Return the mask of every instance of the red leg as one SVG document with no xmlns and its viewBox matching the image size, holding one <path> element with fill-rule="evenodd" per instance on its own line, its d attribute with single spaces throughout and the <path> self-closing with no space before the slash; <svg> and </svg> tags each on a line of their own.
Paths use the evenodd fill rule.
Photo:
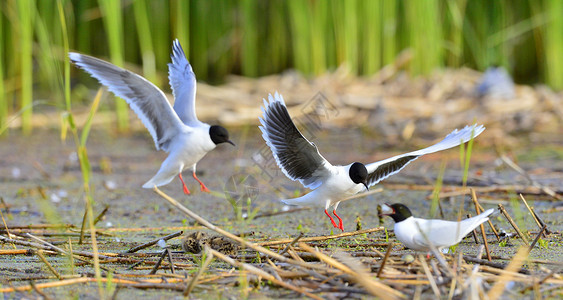
<svg viewBox="0 0 563 300">
<path fill-rule="evenodd" d="M 338 228 L 342 230 L 343 231 L 344 231 L 343 226 L 343 222 L 341 218 L 336 214 L 336 210 L 333 210 L 334 217 L 335 216 L 337 217 L 339 221 L 339 225 Z"/>
<path fill-rule="evenodd" d="M 182 177 L 182 175 L 183 174 L 179 173 L 179 179 L 181 180 L 183 187 L 184 192 L 187 196 L 188 194 L 189 196 L 190 192 L 187 187 Z"/>
<path fill-rule="evenodd" d="M 195 172 L 191 173 L 193 174 L 193 178 L 197 181 L 199 182 L 201 191 L 206 192 L 210 192 L 210 190 L 205 186 L 203 182 L 198 179 Z"/>
<path fill-rule="evenodd" d="M 327 209 L 325 209 L 325 214 L 329 217 L 331 221 L 333 226 L 336 228 L 338 228 L 338 227 L 335 222 L 331 215 L 328 213 Z"/>
</svg>

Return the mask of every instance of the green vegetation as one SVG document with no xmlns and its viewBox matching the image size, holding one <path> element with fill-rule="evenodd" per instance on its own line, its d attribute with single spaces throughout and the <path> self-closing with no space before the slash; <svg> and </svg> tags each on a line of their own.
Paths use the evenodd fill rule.
<svg viewBox="0 0 563 300">
<path fill-rule="evenodd" d="M 124 1 L 102 0 L 61 0 L 68 32 L 57 21 L 57 1 L 6 0 L 1 2 L 0 29 L 3 38 L 0 47 L 0 127 L 4 126 L 8 116 L 22 110 L 22 128 L 25 133 L 30 133 L 34 99 L 48 99 L 50 105 L 61 106 L 62 68 L 65 55 L 63 41 L 67 39 L 69 49 L 107 59 L 120 66 L 128 63 L 142 65 L 143 74 L 158 85 L 165 84 L 172 38 L 179 38 L 200 80 L 219 82 L 227 75 L 261 76 L 293 68 L 307 75 L 317 75 L 344 65 L 352 74 L 371 75 L 393 61 L 402 50 L 410 49 L 413 57 L 406 69 L 413 75 L 426 75 L 438 68 L 463 66 L 483 70 L 493 64 L 505 66 L 517 81 L 546 83 L 556 89 L 563 88 L 563 62 L 558 56 L 563 50 L 563 3 L 557 0 L 515 1 L 460 0 L 456 1 L 436 0 L 407 2 L 358 0 L 344 1 L 187 1 L 164 1 L 144 0 Z M 128 129 L 128 109 L 121 99 L 115 105 L 119 130 Z"/>
</svg>

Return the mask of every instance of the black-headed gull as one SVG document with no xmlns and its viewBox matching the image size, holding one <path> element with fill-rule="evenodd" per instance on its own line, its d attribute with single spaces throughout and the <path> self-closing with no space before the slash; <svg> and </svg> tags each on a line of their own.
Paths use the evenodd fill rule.
<svg viewBox="0 0 563 300">
<path fill-rule="evenodd" d="M 87 72 L 116 95 L 124 99 L 138 116 L 153 137 L 157 150 L 163 150 L 169 153 L 156 175 L 144 184 L 142 188 L 151 188 L 168 184 L 177 174 L 180 179 L 185 193 L 190 194 L 181 174 L 184 169 L 191 169 L 193 177 L 200 185 L 201 191 L 209 192 L 206 186 L 196 176 L 196 163 L 219 144 L 224 143 L 234 144 L 229 138 L 228 132 L 224 127 L 217 125 L 211 126 L 198 120 L 195 109 L 196 79 L 193 71 L 178 40 L 174 40 L 173 45 L 172 63 L 168 64 L 169 68 L 169 79 L 175 100 L 173 108 L 169 103 L 164 93 L 153 84 L 141 76 L 102 60 L 86 55 L 70 52 L 69 56 L 72 62 Z"/>
<path fill-rule="evenodd" d="M 485 128 L 481 125 L 466 126 L 463 130 L 455 130 L 438 143 L 424 149 L 396 156 L 366 165 L 356 162 L 342 166 L 334 166 L 322 156 L 316 146 L 305 138 L 297 128 L 291 119 L 281 95 L 276 92 L 274 96 L 269 95 L 269 101 L 264 100 L 263 115 L 260 119 L 262 135 L 271 150 L 278 165 L 286 176 L 290 179 L 300 181 L 305 187 L 314 190 L 301 197 L 282 200 L 285 204 L 309 206 L 313 205 L 325 207 L 325 213 L 330 219 L 334 227 L 344 230 L 342 219 L 335 213 L 340 201 L 365 189 L 398 172 L 412 161 L 423 155 L 451 148 L 466 142 L 480 134 Z M 333 205 L 333 213 L 339 220 L 338 226 L 327 210 Z"/>
<path fill-rule="evenodd" d="M 476 216 L 463 220 L 459 222 L 436 219 L 423 219 L 414 217 L 408 207 L 402 204 L 397 203 L 392 205 L 386 204 L 382 206 L 382 215 L 390 216 L 395 221 L 394 232 L 397 239 L 410 249 L 418 251 L 430 251 L 431 245 L 439 249 L 452 246 L 458 243 L 468 234 L 481 224 L 489 220 L 489 216 L 494 212 L 494 209 L 490 209 Z"/>
</svg>

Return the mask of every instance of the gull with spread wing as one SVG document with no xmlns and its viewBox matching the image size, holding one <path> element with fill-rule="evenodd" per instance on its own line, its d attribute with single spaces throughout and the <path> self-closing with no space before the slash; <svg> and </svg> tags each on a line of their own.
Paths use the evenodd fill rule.
<svg viewBox="0 0 563 300">
<path fill-rule="evenodd" d="M 217 125 L 211 126 L 198 120 L 195 109 L 196 79 L 193 71 L 178 40 L 174 40 L 173 45 L 172 63 L 168 64 L 169 68 L 169 79 L 175 100 L 173 108 L 169 103 L 164 93 L 153 84 L 141 76 L 102 60 L 87 55 L 70 52 L 69 56 L 72 62 L 87 72 L 116 95 L 126 100 L 152 136 L 157 150 L 163 150 L 169 154 L 162 164 L 157 174 L 144 184 L 142 188 L 151 188 L 168 184 L 178 174 L 185 194 L 190 194 L 181 174 L 184 169 L 191 169 L 193 178 L 200 184 L 201 191 L 209 192 L 206 186 L 196 176 L 196 163 L 219 144 L 226 143 L 234 144 L 229 138 L 228 132 L 224 127 Z"/>
<path fill-rule="evenodd" d="M 399 171 L 412 161 L 423 155 L 432 153 L 451 148 L 466 142 L 482 133 L 485 128 L 481 125 L 467 126 L 461 130 L 455 130 L 438 143 L 420 150 L 395 156 L 381 161 L 365 165 L 359 162 L 354 162 L 347 165 L 333 165 L 322 156 L 316 146 L 304 137 L 292 121 L 281 95 L 276 92 L 274 96 L 269 95 L 269 101 L 264 100 L 263 115 L 260 119 L 262 135 L 267 144 L 270 148 L 277 163 L 282 171 L 289 179 L 300 181 L 305 187 L 314 190 L 305 195 L 297 198 L 281 200 L 288 205 L 316 206 L 325 206 L 325 213 L 330 219 L 334 227 L 344 230 L 342 219 L 336 214 L 336 210 L 341 200 L 359 192 L 365 190 Z M 339 219 L 338 226 L 327 210 L 332 206 L 332 213 Z"/>
</svg>

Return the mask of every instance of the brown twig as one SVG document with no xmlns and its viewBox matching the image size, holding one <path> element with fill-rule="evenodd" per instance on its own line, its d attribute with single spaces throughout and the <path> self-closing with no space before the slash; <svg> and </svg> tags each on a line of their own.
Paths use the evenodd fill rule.
<svg viewBox="0 0 563 300">
<path fill-rule="evenodd" d="M 171 253 L 172 252 L 168 249 L 166 249 L 167 255 L 168 260 L 170 265 L 170 270 L 172 274 L 175 274 L 175 269 Z"/>
<path fill-rule="evenodd" d="M 272 275 L 265 272 L 249 264 L 239 262 L 213 249 L 209 249 L 210 253 L 215 256 L 224 261 L 234 266 L 235 267 L 242 268 L 253 274 L 254 274 L 272 282 L 275 284 L 294 291 L 314 299 L 323 300 L 318 296 L 308 292 L 299 287 L 298 287 L 277 279 Z"/>
<path fill-rule="evenodd" d="M 544 232 L 546 228 L 546 225 L 544 225 L 541 229 L 540 231 L 535 238 L 530 246 L 528 251 L 531 251 L 534 247 L 535 245 L 538 241 Z"/>
<path fill-rule="evenodd" d="M 306 237 L 299 240 L 302 242 L 323 241 L 326 240 L 356 235 L 363 234 L 384 230 L 384 227 L 378 227 L 374 228 L 356 231 L 350 232 L 346 232 L 338 234 L 326 236 Z M 260 246 L 270 246 L 282 244 L 286 244 L 292 242 L 292 239 L 285 239 L 283 240 L 271 241 L 259 243 Z"/>
<path fill-rule="evenodd" d="M 519 166 L 507 156 L 505 155 L 501 155 L 500 157 L 503 162 L 504 162 L 510 167 L 522 175 L 534 186 L 540 189 L 546 194 L 552 197 L 557 200 L 562 200 L 563 198 L 550 188 L 542 185 L 537 182 L 523 169 Z"/>
<path fill-rule="evenodd" d="M 303 237 L 303 232 L 299 232 L 301 233 L 296 237 L 288 244 L 286 246 L 280 253 L 280 255 L 282 255 L 286 253 L 299 239 Z"/>
<path fill-rule="evenodd" d="M 47 260 L 44 255 L 43 256 L 42 250 L 36 250 L 35 253 L 40 259 L 47 267 L 59 280 L 63 280 L 61 276 Z"/>
<path fill-rule="evenodd" d="M 487 258 L 489 261 L 493 261 L 492 260 L 489 249 L 486 234 L 484 228 L 484 226 L 481 222 L 480 227 L 487 256 Z M 471 189 L 471 194 L 473 202 L 474 202 L 475 208 L 477 214 L 478 216 L 481 212 L 479 208 L 480 206 L 474 189 Z"/>
<path fill-rule="evenodd" d="M 474 230 L 476 229 L 472 230 L 472 235 L 474 239 L 475 243 L 475 244 L 479 244 L 479 242 L 477 236 L 476 230 Z M 473 216 L 470 213 L 466 215 L 467 218 L 471 218 Z"/>
<path fill-rule="evenodd" d="M 185 207 L 177 201 L 158 189 L 157 187 L 154 187 L 154 191 L 163 198 L 183 213 L 192 218 L 204 226 L 239 243 L 244 246 L 259 252 L 263 253 L 280 261 L 296 265 L 303 267 L 315 269 L 321 269 L 323 267 L 312 264 L 305 263 L 295 260 L 287 258 L 261 246 L 247 241 L 242 238 L 237 236 L 218 227 L 209 222 Z"/>
<path fill-rule="evenodd" d="M 51 300 L 52 298 L 46 294 L 39 288 L 37 287 L 33 281 L 30 281 L 30 285 L 34 291 L 38 293 L 42 298 L 42 299 L 47 300 Z"/>
<path fill-rule="evenodd" d="M 138 251 L 156 244 L 161 240 L 167 241 L 168 240 L 174 238 L 183 234 L 183 231 L 180 231 L 173 233 L 163 237 L 155 239 L 140 245 L 132 248 L 122 253 L 133 253 Z"/>
<path fill-rule="evenodd" d="M 153 267 L 149 273 L 151 275 L 156 274 L 159 268 L 162 263 L 162 262 L 167 255 L 168 251 L 168 249 L 164 249 L 159 259 L 155 265 Z"/>
<path fill-rule="evenodd" d="M 205 245 L 205 250 L 206 258 L 202 265 L 198 271 L 191 280 L 186 287 L 183 292 L 183 296 L 186 297 L 188 296 L 196 285 L 197 282 L 199 278 L 207 268 L 208 266 L 211 262 L 213 258 L 213 254 L 208 250 L 210 249 L 208 245 Z"/>
<path fill-rule="evenodd" d="M 487 295 L 488 299 L 495 300 L 502 295 L 505 288 L 506 283 L 511 280 L 512 276 L 509 272 L 514 272 L 519 269 L 522 264 L 529 253 L 525 247 L 521 247 L 518 251 L 514 256 L 514 258 L 505 269 L 506 273 L 502 275 L 498 278 L 493 286 L 489 291 Z"/>
<path fill-rule="evenodd" d="M 322 261 L 333 267 L 338 269 L 353 277 L 355 281 L 361 285 L 371 294 L 377 297 L 384 299 L 406 298 L 401 292 L 400 292 L 380 282 L 376 281 L 372 279 L 368 276 L 362 276 L 357 272 L 351 269 L 347 266 L 335 260 L 321 252 L 315 250 L 303 242 L 300 242 L 299 245 L 300 248 L 315 255 Z"/>
<path fill-rule="evenodd" d="M 489 225 L 491 229 L 496 237 L 497 241 L 500 241 L 500 237 L 497 231 L 492 223 L 490 219 L 486 221 Z M 479 204 L 481 203 L 477 203 L 480 209 L 480 211 L 485 211 L 484 208 Z"/>
<path fill-rule="evenodd" d="M 547 225 L 545 224 L 547 223 L 543 222 L 543 221 L 535 211 L 533 207 L 531 207 L 532 214 L 533 214 L 535 218 L 542 226 L 542 227 Z M 551 234 L 551 232 L 546 226 L 545 233 L 546 234 Z"/>
<path fill-rule="evenodd" d="M 393 247 L 393 243 L 389 243 L 384 257 L 381 263 L 380 267 L 376 276 L 376 277 L 380 278 L 382 272 L 388 259 L 390 254 Z"/>
<path fill-rule="evenodd" d="M 71 254 L 64 250 L 58 247 L 31 234 L 27 233 L 26 234 L 27 236 L 37 241 L 38 241 L 47 246 L 47 247 L 37 244 L 33 243 L 29 243 L 29 245 L 38 248 L 46 250 L 53 250 L 67 256 L 71 256 L 72 254 Z M 86 263 L 94 265 L 94 262 L 81 258 L 76 255 L 73 255 L 73 258 L 81 261 Z M 79 251 L 74 251 L 75 254 L 77 254 L 85 256 L 94 257 L 94 253 L 87 253 L 89 255 L 84 255 L 82 254 L 86 254 L 86 252 L 82 251 L 78 252 Z M 108 272 L 117 273 L 116 271 L 105 267 L 100 266 L 100 269 L 102 269 Z M 102 258 L 105 256 L 99 255 L 98 258 Z M 0 239 L 3 238 L 0 235 Z"/>
<path fill-rule="evenodd" d="M 427 264 L 425 259 L 423 255 L 419 253 L 419 260 L 425 273 L 427 277 L 431 287 L 437 299 L 441 298 L 440 290 L 439 290 Z"/>
<path fill-rule="evenodd" d="M 107 212 L 110 206 L 109 205 L 105 205 L 104 209 L 102 211 L 94 220 L 94 225 L 96 225 L 104 216 Z"/>
<path fill-rule="evenodd" d="M 529 245 L 529 243 L 527 239 L 522 232 L 521 232 L 516 224 L 505 209 L 503 205 L 502 204 L 498 204 L 499 209 L 504 216 L 505 216 L 508 221 L 512 226 L 515 230 L 523 242 L 527 245 Z"/>
</svg>

